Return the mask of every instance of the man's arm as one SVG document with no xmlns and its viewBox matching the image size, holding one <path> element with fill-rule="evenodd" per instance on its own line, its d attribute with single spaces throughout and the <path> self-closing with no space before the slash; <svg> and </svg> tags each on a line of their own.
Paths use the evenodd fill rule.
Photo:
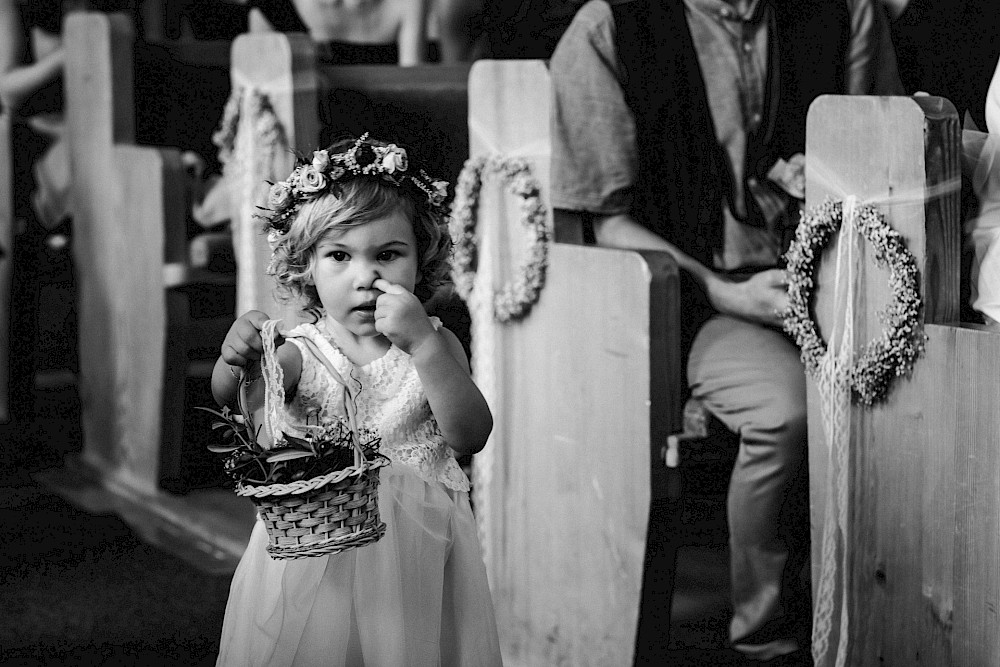
<svg viewBox="0 0 1000 667">
<path fill-rule="evenodd" d="M 653 233 L 626 214 L 607 216 L 595 216 L 593 222 L 596 241 L 599 245 L 611 247 L 665 251 L 671 254 L 681 269 L 690 273 L 706 293 L 712 306 L 720 313 L 754 321 L 773 326 L 781 326 L 782 320 L 780 313 L 786 309 L 788 304 L 785 275 L 782 270 L 773 269 L 754 274 L 749 280 L 735 281 L 710 269 L 658 235 Z"/>
</svg>

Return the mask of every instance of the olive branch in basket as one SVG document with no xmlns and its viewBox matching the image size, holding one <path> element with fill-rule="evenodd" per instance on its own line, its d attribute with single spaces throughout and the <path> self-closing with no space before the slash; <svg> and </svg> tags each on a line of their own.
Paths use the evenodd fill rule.
<svg viewBox="0 0 1000 667">
<path fill-rule="evenodd" d="M 351 428 L 345 420 L 336 419 L 325 425 L 308 424 L 289 427 L 267 448 L 260 441 L 260 426 L 255 426 L 253 416 L 246 407 L 247 371 L 241 372 L 235 412 L 226 405 L 219 410 L 200 406 L 196 408 L 218 417 L 211 425 L 212 430 L 222 430 L 222 444 L 208 444 L 209 451 L 224 456 L 224 473 L 239 486 L 259 486 L 297 481 L 345 469 L 355 464 L 355 450 Z M 369 460 L 382 457 L 377 451 L 381 439 L 366 429 L 360 429 L 358 436 L 364 456 Z"/>
</svg>

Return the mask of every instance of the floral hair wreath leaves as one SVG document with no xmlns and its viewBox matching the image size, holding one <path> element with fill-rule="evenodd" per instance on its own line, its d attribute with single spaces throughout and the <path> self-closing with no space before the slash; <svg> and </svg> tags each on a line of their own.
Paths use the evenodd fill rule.
<svg viewBox="0 0 1000 667">
<path fill-rule="evenodd" d="M 890 227 L 883 214 L 871 205 L 858 205 L 856 227 L 873 248 L 876 266 L 889 269 L 889 285 L 892 297 L 888 305 L 880 314 L 884 325 L 880 335 L 866 344 L 861 354 L 849 370 L 849 383 L 856 399 L 869 406 L 884 399 L 893 378 L 908 375 L 916 358 L 922 353 L 926 339 L 920 320 L 922 304 L 918 291 L 918 273 L 914 259 L 898 232 Z M 819 206 L 803 214 L 794 240 L 785 256 L 787 263 L 789 306 L 784 318 L 784 329 L 794 337 L 801 351 L 801 358 L 808 371 L 815 376 L 827 350 L 809 310 L 817 261 L 832 236 L 842 225 L 843 204 L 828 198 Z"/>
<path fill-rule="evenodd" d="M 267 197 L 267 205 L 259 208 L 262 212 L 256 216 L 264 222 L 272 243 L 285 233 L 302 205 L 329 192 L 337 193 L 340 184 L 361 176 L 379 178 L 398 187 L 412 186 L 426 196 L 428 206 L 442 215 L 446 214 L 444 207 L 448 186 L 446 181 L 433 179 L 423 169 L 411 170 L 407 150 L 394 144 L 383 145 L 369 141 L 367 133 L 363 133 L 347 151 L 331 154 L 328 149 L 314 151 L 311 157 L 299 157 L 292 172 L 285 180 L 271 184 Z"/>
<path fill-rule="evenodd" d="M 452 253 L 452 275 L 455 286 L 461 297 L 468 301 L 473 291 L 478 254 L 477 249 L 476 217 L 483 178 L 489 174 L 499 174 L 507 191 L 519 198 L 520 224 L 526 231 L 526 256 L 514 280 L 501 286 L 494 295 L 493 314 L 496 321 L 505 322 L 523 317 L 537 301 L 544 283 L 547 264 L 549 234 L 545 207 L 541 200 L 541 185 L 533 174 L 529 163 L 524 159 L 495 156 L 481 156 L 467 160 L 456 184 L 450 223 L 453 244 Z"/>
</svg>

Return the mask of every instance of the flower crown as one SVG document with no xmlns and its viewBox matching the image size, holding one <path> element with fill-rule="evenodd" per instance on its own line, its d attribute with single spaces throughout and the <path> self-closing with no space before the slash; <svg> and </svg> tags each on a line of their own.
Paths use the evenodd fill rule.
<svg viewBox="0 0 1000 667">
<path fill-rule="evenodd" d="M 406 150 L 393 144 L 382 145 L 370 142 L 367 131 L 353 143 L 352 147 L 341 153 L 330 154 L 328 150 L 314 150 L 311 160 L 300 157 L 288 178 L 272 185 L 268 194 L 267 207 L 257 207 L 266 212 L 256 216 L 265 221 L 267 230 L 272 237 L 286 233 L 302 205 L 327 193 L 337 194 L 339 185 L 353 179 L 364 176 L 375 177 L 401 188 L 410 184 L 426 195 L 429 207 L 438 214 L 447 215 L 444 203 L 447 196 L 448 181 L 432 179 L 422 168 L 415 173 L 408 172 L 409 164 Z"/>
</svg>

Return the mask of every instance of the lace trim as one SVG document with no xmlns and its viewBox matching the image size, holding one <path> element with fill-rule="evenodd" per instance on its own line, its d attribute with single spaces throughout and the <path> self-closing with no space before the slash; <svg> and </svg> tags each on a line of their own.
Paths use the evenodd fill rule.
<svg viewBox="0 0 1000 667">
<path fill-rule="evenodd" d="M 261 361 L 261 371 L 265 389 L 264 412 L 264 425 L 272 443 L 277 441 L 284 430 L 285 424 L 283 407 L 285 402 L 285 394 L 283 384 L 283 371 L 277 357 L 274 339 L 274 332 L 281 320 L 267 320 L 260 329 L 263 345 L 263 355 Z"/>
</svg>

